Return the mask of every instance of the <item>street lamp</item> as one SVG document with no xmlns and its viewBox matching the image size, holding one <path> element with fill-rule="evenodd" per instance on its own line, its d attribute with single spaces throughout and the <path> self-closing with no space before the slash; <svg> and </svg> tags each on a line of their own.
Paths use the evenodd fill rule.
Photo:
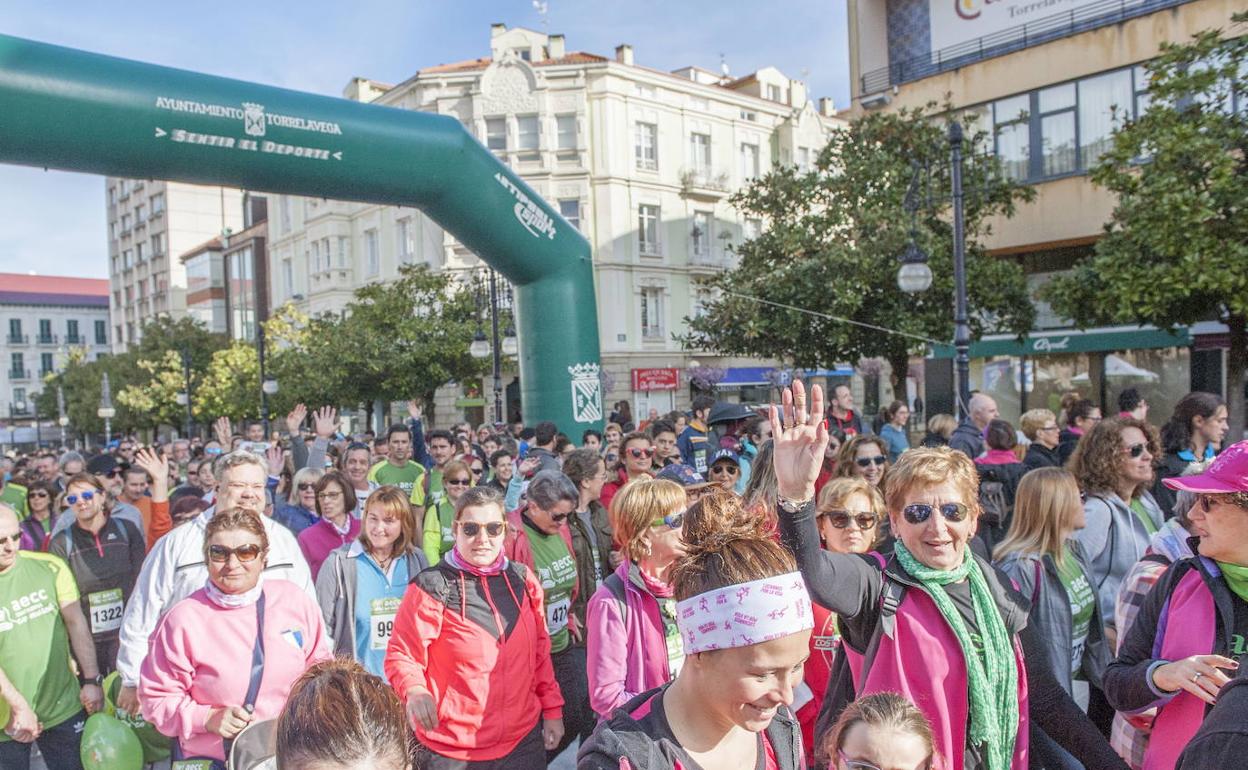
<svg viewBox="0 0 1248 770">
<path fill-rule="evenodd" d="M 111 419 L 115 416 L 116 411 L 111 402 L 111 392 L 108 373 L 106 371 L 102 376 L 100 402 L 97 412 L 97 416 L 105 421 L 105 439 L 104 443 L 106 447 L 111 437 Z"/>
<path fill-rule="evenodd" d="M 969 375 L 969 354 L 970 336 L 965 268 L 964 198 L 962 174 L 962 147 L 964 139 L 962 125 L 952 120 L 948 127 L 948 139 L 950 151 L 953 216 L 953 266 L 955 290 L 954 333 L 955 363 L 958 398 L 957 410 L 959 418 L 965 417 L 970 396 Z M 932 274 L 927 262 L 927 256 L 915 242 L 915 229 L 912 223 L 910 242 L 898 261 L 902 263 L 897 276 L 898 285 L 904 291 L 912 293 L 928 290 L 932 281 Z M 918 207 L 915 198 L 918 168 L 906 197 L 906 206 L 913 216 Z"/>
<path fill-rule="evenodd" d="M 57 421 L 60 428 L 60 441 L 62 449 L 66 447 L 66 430 L 69 420 L 65 413 L 65 404 L 64 400 L 63 387 L 59 385 L 57 387 L 57 407 L 58 417 Z"/>
<path fill-rule="evenodd" d="M 483 303 L 478 280 L 478 286 L 474 293 L 478 309 L 478 328 L 469 347 L 469 353 L 475 358 L 482 359 L 492 356 L 493 374 L 494 420 L 501 423 L 503 419 L 503 404 L 501 366 L 502 355 L 513 356 L 518 353 L 518 342 L 514 328 L 510 322 L 500 338 L 499 300 L 496 273 L 491 267 L 488 271 L 488 296 L 492 342 L 486 337 L 480 325 L 480 313 Z"/>
<path fill-rule="evenodd" d="M 184 377 L 184 391 L 178 393 L 175 398 L 178 405 L 185 407 L 184 437 L 190 439 L 193 427 L 193 413 L 191 371 L 191 355 L 189 349 L 185 347 L 180 351 Z"/>
</svg>

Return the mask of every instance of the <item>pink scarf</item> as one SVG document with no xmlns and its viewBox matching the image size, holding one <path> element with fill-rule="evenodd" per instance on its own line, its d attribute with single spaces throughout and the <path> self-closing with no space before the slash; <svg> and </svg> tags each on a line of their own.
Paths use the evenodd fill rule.
<svg viewBox="0 0 1248 770">
<path fill-rule="evenodd" d="M 1018 463 L 1019 461 L 1013 450 L 1001 449 L 989 449 L 984 456 L 976 459 L 976 464 L 987 465 L 997 465 Z"/>
<path fill-rule="evenodd" d="M 671 598 L 674 594 L 674 587 L 669 583 L 662 582 L 648 575 L 642 570 L 638 570 L 643 582 L 652 595 L 658 598 Z"/>
<path fill-rule="evenodd" d="M 501 549 L 497 559 L 487 567 L 480 567 L 471 563 L 460 555 L 457 546 L 446 554 L 446 559 L 450 565 L 458 569 L 480 577 L 485 577 L 499 574 L 507 567 L 509 562 Z"/>
</svg>

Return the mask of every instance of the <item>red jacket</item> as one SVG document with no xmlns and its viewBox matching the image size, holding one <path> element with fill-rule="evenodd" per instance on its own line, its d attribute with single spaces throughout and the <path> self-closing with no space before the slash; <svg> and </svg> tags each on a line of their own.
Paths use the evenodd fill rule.
<svg viewBox="0 0 1248 770">
<path fill-rule="evenodd" d="M 480 576 L 455 568 L 445 560 L 419 574 L 409 585 L 398 611 L 384 662 L 385 676 L 404 702 L 411 687 L 427 689 L 436 704 L 438 725 L 430 731 L 417 724 L 415 731 L 420 743 L 442 756 L 465 761 L 488 761 L 507 756 L 536 725 L 539 718 L 560 719 L 564 701 L 554 677 L 540 585 L 532 570 L 513 562 L 496 575 Z"/>
</svg>

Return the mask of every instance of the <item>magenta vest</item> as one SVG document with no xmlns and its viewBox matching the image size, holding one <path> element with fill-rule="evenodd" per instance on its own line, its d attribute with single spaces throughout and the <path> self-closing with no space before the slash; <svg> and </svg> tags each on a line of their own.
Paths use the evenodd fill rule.
<svg viewBox="0 0 1248 770">
<path fill-rule="evenodd" d="M 1172 590 L 1159 624 L 1162 635 L 1159 649 L 1155 642 L 1154 657 L 1168 661 L 1178 660 L 1194 655 L 1212 654 L 1218 615 L 1214 600 L 1198 568 L 1194 567 L 1186 572 Z M 1187 691 L 1181 691 L 1157 711 L 1142 770 L 1172 770 L 1185 746 L 1196 733 L 1205 716 L 1205 703 Z"/>
<path fill-rule="evenodd" d="M 895 629 L 893 635 L 881 634 L 878 650 L 859 692 L 859 696 L 879 692 L 899 692 L 915 703 L 928 719 L 933 729 L 938 757 L 944 760 L 936 765 L 936 770 L 963 770 L 967 728 L 969 724 L 967 671 L 963 652 L 954 633 L 931 598 L 923 590 L 909 587 L 895 615 Z M 1028 766 L 1028 732 L 1029 718 L 1026 676 L 1021 647 L 1015 637 L 1014 646 L 1018 677 L 1019 722 L 1011 766 L 1012 770 L 1025 770 Z M 861 660 L 851 660 L 855 683 L 861 680 Z"/>
</svg>

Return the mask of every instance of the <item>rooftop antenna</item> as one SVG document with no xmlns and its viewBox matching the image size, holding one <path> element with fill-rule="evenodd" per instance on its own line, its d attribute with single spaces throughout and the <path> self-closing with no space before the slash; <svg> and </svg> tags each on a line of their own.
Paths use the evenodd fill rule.
<svg viewBox="0 0 1248 770">
<path fill-rule="evenodd" d="M 532 5 L 534 9 L 541 18 L 541 23 L 545 32 L 548 32 L 548 19 L 547 15 L 548 9 L 548 0 L 532 0 Z"/>
<path fill-rule="evenodd" d="M 725 55 L 721 51 L 720 56 L 720 66 L 722 79 L 727 80 L 730 76 L 730 71 Z"/>
</svg>

